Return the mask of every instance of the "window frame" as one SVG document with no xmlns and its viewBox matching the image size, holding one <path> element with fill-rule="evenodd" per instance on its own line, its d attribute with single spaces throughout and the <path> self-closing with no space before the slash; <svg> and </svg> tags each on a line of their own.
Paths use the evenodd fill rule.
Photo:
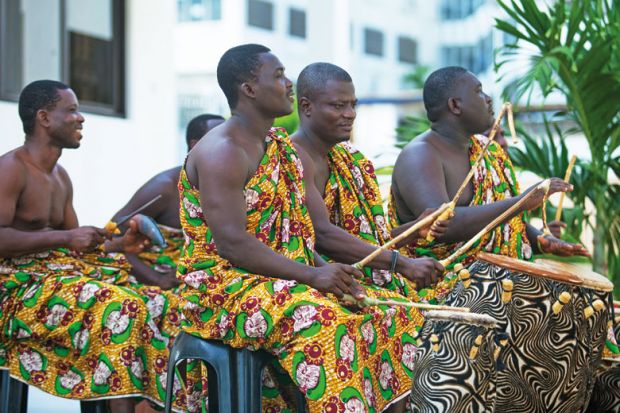
<svg viewBox="0 0 620 413">
<path fill-rule="evenodd" d="M 80 110 L 84 112 L 101 115 L 124 118 L 126 117 L 126 61 L 125 57 L 126 43 L 126 0 L 110 0 L 112 4 L 112 38 L 113 60 L 111 64 L 113 89 L 112 94 L 112 104 L 107 104 L 80 100 Z M 66 25 L 66 15 L 67 9 L 66 0 L 59 0 L 60 12 L 60 51 L 61 55 L 60 62 L 60 81 L 72 87 L 69 81 L 71 77 L 70 56 L 70 35 Z M 2 24 L 8 16 L 6 9 L 10 0 L 0 0 L 0 71 L 9 64 L 3 44 L 9 40 L 6 25 Z M 0 101 L 18 102 L 19 94 L 6 92 L 0 76 Z"/>
</svg>

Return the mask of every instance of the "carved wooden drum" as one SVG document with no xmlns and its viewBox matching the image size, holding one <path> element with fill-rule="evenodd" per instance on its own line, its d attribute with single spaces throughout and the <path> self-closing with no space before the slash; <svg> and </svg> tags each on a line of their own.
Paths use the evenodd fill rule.
<svg viewBox="0 0 620 413">
<path fill-rule="evenodd" d="M 620 412 L 620 355 L 607 352 L 609 354 L 604 354 L 603 358 L 597 370 L 597 376 L 587 413 L 616 413 Z M 612 330 L 612 335 L 609 339 L 612 346 L 617 346 L 620 335 L 620 324 L 617 322 Z M 609 323 L 614 323 L 611 319 Z"/>
<path fill-rule="evenodd" d="M 448 305 L 470 307 L 473 312 L 490 315 L 498 320 L 499 330 L 507 334 L 507 342 L 498 361 L 495 409 L 500 412 L 565 412 L 570 413 L 584 411 L 588 404 L 607 335 L 608 301 L 613 284 L 601 275 L 574 265 L 545 260 L 540 260 L 534 263 L 481 252 L 475 263 L 459 274 L 460 280 L 447 299 Z"/>
<path fill-rule="evenodd" d="M 493 411 L 495 399 L 495 359 L 497 355 L 495 342 L 498 338 L 494 332 L 498 321 L 487 315 L 446 311 L 430 311 L 425 314 L 425 321 L 418 335 L 420 343 L 414 358 L 413 378 L 413 388 L 409 401 L 409 411 L 417 413 L 451 413 Z"/>
</svg>

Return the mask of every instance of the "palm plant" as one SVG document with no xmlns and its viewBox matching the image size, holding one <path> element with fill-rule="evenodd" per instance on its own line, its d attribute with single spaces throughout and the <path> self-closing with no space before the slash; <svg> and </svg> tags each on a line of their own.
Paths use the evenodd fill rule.
<svg viewBox="0 0 620 413">
<path fill-rule="evenodd" d="M 545 97 L 554 92 L 561 92 L 566 99 L 567 114 L 576 124 L 588 143 L 590 159 L 581 163 L 586 179 L 584 197 L 593 203 L 595 214 L 592 223 L 594 234 L 593 266 L 596 271 L 616 276 L 615 283 L 620 284 L 619 264 L 620 240 L 619 196 L 620 188 L 609 181 L 608 175 L 620 172 L 619 157 L 614 155 L 620 144 L 620 8 L 615 0 L 557 0 L 544 9 L 537 0 L 497 0 L 510 19 L 496 19 L 496 27 L 515 38 L 498 53 L 496 70 L 500 70 L 505 63 L 517 60 L 525 54 L 530 53 L 530 65 L 526 73 L 517 80 L 511 98 L 517 101 L 537 88 Z"/>
</svg>

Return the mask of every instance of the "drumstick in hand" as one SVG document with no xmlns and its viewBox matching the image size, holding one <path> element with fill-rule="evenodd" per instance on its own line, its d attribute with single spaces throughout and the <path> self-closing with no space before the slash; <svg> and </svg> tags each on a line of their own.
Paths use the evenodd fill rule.
<svg viewBox="0 0 620 413">
<path fill-rule="evenodd" d="M 410 235 L 417 230 L 426 226 L 435 221 L 436 218 L 449 208 L 449 204 L 441 204 L 439 208 L 427 216 L 421 219 L 406 230 L 377 249 L 357 263 L 353 264 L 354 267 L 361 269 L 379 255 Z"/>
<path fill-rule="evenodd" d="M 439 261 L 444 267 L 446 267 L 461 255 L 470 249 L 472 245 L 488 232 L 500 224 L 513 214 L 517 212 L 521 206 L 537 191 L 541 190 L 547 192 L 550 186 L 550 180 L 546 179 L 537 186 L 536 188 L 529 192 L 513 205 L 492 221 L 468 241 L 447 258 Z"/>
<path fill-rule="evenodd" d="M 570 179 L 573 167 L 574 167 L 576 160 L 576 155 L 573 155 L 570 160 L 568 165 L 564 179 L 565 182 L 568 183 Z M 563 202 L 565 197 L 565 193 L 563 191 L 560 195 L 560 197 L 555 217 L 555 220 L 558 221 L 561 219 L 561 215 L 563 207 Z"/>
<path fill-rule="evenodd" d="M 441 216 L 436 219 L 439 220 L 445 220 L 454 210 L 459 199 L 469 183 L 478 165 L 492 141 L 493 141 L 498 130 L 502 119 L 507 112 L 511 115 L 512 113 L 512 106 L 509 102 L 505 102 L 496 120 L 495 121 L 489 134 L 487 142 L 472 165 L 468 173 L 452 200 L 449 204 L 450 208 Z M 513 132 L 514 128 L 514 123 L 509 116 L 509 125 L 514 139 L 516 139 L 516 132 Z M 426 241 L 430 242 L 434 240 L 434 237 L 430 231 L 426 236 Z"/>
</svg>

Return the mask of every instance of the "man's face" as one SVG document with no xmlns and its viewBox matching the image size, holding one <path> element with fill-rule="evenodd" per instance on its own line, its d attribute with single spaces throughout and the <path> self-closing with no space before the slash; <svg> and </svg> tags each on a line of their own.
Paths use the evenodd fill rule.
<svg viewBox="0 0 620 413">
<path fill-rule="evenodd" d="M 70 89 L 58 90 L 60 100 L 55 104 L 54 109 L 46 110 L 49 123 L 48 132 L 54 143 L 61 148 L 79 148 L 82 137 L 82 125 L 85 120 L 80 112 L 77 98 L 74 92 Z"/>
<path fill-rule="evenodd" d="M 279 117 L 292 113 L 294 103 L 292 82 L 284 75 L 284 66 L 275 55 L 268 53 L 262 53 L 260 57 L 261 64 L 256 74 L 256 79 L 251 82 L 255 92 L 255 98 L 257 103 L 266 115 L 272 117 Z"/>
<path fill-rule="evenodd" d="M 302 115 L 303 119 L 316 134 L 327 142 L 335 144 L 350 139 L 354 121 L 356 117 L 356 110 L 357 100 L 354 87 L 352 82 L 333 80 L 329 80 L 323 87 L 321 91 L 311 100 L 301 96 Z"/>
<path fill-rule="evenodd" d="M 494 121 L 494 115 L 492 103 L 492 98 L 483 92 L 481 83 L 474 75 L 468 72 L 459 79 L 459 85 L 457 88 L 457 97 L 460 101 L 461 107 L 461 121 L 471 134 L 482 133 L 491 127 Z"/>
</svg>

